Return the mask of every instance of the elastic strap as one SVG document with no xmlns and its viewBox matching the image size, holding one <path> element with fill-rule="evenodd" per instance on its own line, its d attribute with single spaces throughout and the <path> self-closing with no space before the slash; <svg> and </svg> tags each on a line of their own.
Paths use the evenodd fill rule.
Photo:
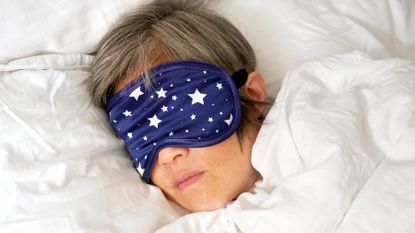
<svg viewBox="0 0 415 233">
<path fill-rule="evenodd" d="M 238 89 L 243 86 L 246 82 L 248 77 L 248 74 L 246 70 L 245 69 L 241 69 L 234 73 L 231 77 L 236 85 Z"/>
</svg>

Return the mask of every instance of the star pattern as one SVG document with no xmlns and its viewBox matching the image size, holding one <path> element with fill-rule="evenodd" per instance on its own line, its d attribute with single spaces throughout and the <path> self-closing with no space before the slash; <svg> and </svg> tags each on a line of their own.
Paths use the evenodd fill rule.
<svg viewBox="0 0 415 233">
<path fill-rule="evenodd" d="M 198 89 L 196 89 L 194 93 L 190 94 L 188 94 L 192 99 L 192 105 L 198 103 L 202 104 L 203 105 L 204 105 L 204 101 L 203 100 L 206 96 L 206 94 L 200 93 Z"/>
<path fill-rule="evenodd" d="M 140 163 L 139 164 L 136 168 L 140 175 L 143 176 L 145 170 L 144 169 Z"/>
<path fill-rule="evenodd" d="M 150 124 L 148 125 L 153 126 L 156 128 L 158 128 L 158 124 L 163 121 L 159 119 L 158 119 L 156 114 L 151 118 L 147 118 L 150 122 Z"/>
<path fill-rule="evenodd" d="M 127 110 L 126 109 L 123 113 L 125 117 L 127 117 L 132 116 L 132 112 Z"/>
<path fill-rule="evenodd" d="M 223 88 L 221 83 L 217 83 L 216 86 L 220 91 L 222 88 Z"/>
<path fill-rule="evenodd" d="M 187 70 L 160 70 L 151 89 L 147 90 L 144 84 L 137 82 L 130 93 L 126 92 L 124 96 L 130 97 L 117 102 L 116 107 L 108 110 L 111 124 L 126 146 L 136 170 L 145 180 L 149 180 L 149 170 L 153 166 L 147 161 L 155 161 L 153 152 L 168 139 L 178 141 L 185 139 L 196 139 L 202 146 L 205 138 L 219 137 L 223 137 L 225 132 L 229 132 L 230 129 L 236 130 L 234 117 L 235 105 L 233 90 L 229 86 L 229 81 L 223 81 L 228 78 L 213 74 L 204 69 L 200 70 L 191 69 Z M 186 78 L 179 78 L 185 74 Z M 222 140 L 218 138 L 218 142 Z"/>
<path fill-rule="evenodd" d="M 230 125 L 232 123 L 233 117 L 231 113 L 230 116 L 228 119 L 224 120 L 226 124 Z"/>
<path fill-rule="evenodd" d="M 162 87 L 160 90 L 156 92 L 158 96 L 158 98 L 162 98 L 160 97 L 166 98 L 166 95 L 167 91 L 164 91 Z"/>
<path fill-rule="evenodd" d="M 137 101 L 140 96 L 144 94 L 141 90 L 141 87 L 136 88 L 133 92 L 130 92 L 132 93 L 128 96 L 131 97 L 132 97 Z"/>
</svg>

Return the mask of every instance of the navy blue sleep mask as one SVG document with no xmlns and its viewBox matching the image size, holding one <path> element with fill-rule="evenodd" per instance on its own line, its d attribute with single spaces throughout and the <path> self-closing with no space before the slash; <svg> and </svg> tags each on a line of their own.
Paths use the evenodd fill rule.
<svg viewBox="0 0 415 233">
<path fill-rule="evenodd" d="M 189 148 L 210 146 L 222 142 L 236 132 L 240 124 L 242 117 L 238 88 L 244 84 L 247 78 L 247 72 L 242 69 L 230 77 L 221 67 L 206 63 L 193 61 L 174 61 L 161 64 L 150 70 L 154 77 L 151 88 L 146 88 L 143 77 L 139 77 L 130 83 L 115 95 L 111 97 L 106 107 L 110 123 L 125 145 L 135 167 L 145 182 L 149 183 L 152 169 L 160 150 L 167 147 L 185 147 Z"/>
</svg>

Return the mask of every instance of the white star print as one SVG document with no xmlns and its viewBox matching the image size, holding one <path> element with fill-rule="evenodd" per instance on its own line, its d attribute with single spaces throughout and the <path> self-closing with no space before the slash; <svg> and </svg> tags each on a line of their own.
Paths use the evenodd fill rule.
<svg viewBox="0 0 415 233">
<path fill-rule="evenodd" d="M 156 92 L 158 96 L 158 98 L 164 97 L 165 99 L 166 97 L 166 95 L 164 95 L 168 92 L 166 91 L 164 91 L 162 87 L 160 90 Z"/>
<path fill-rule="evenodd" d="M 226 124 L 227 122 L 228 126 L 230 125 L 233 119 L 233 117 L 231 113 L 230 116 L 228 119 L 224 120 Z"/>
<path fill-rule="evenodd" d="M 131 112 L 132 114 L 132 112 L 127 110 L 126 109 L 123 113 L 125 117 L 132 116 Z"/>
<path fill-rule="evenodd" d="M 200 103 L 200 104 L 204 105 L 204 103 L 203 98 L 206 97 L 206 94 L 200 93 L 198 89 L 197 88 L 193 94 L 188 94 L 192 99 L 192 105 L 196 103 Z"/>
<path fill-rule="evenodd" d="M 196 115 L 192 114 L 190 118 L 192 119 L 190 120 L 195 120 L 196 119 Z"/>
<path fill-rule="evenodd" d="M 156 115 L 156 114 L 151 118 L 147 118 L 150 122 L 149 126 L 155 126 L 153 127 L 158 128 L 158 124 L 163 121 L 159 119 L 158 119 Z"/>
<path fill-rule="evenodd" d="M 140 163 L 139 162 L 139 166 L 136 167 L 137 170 L 142 177 L 144 173 L 144 169 L 142 168 Z"/>
<path fill-rule="evenodd" d="M 145 137 L 144 135 L 143 140 L 147 141 L 148 139 L 146 135 Z"/>
<path fill-rule="evenodd" d="M 132 91 L 129 97 L 132 97 L 136 100 L 138 100 L 139 96 L 143 95 L 144 94 L 141 90 L 141 87 L 136 88 L 133 92 Z"/>
<path fill-rule="evenodd" d="M 163 105 L 164 106 L 160 109 L 164 112 L 167 112 L 168 110 L 168 108 L 167 107 Z"/>
<path fill-rule="evenodd" d="M 132 133 L 133 132 L 128 132 L 127 135 L 130 140 L 133 136 Z"/>
<path fill-rule="evenodd" d="M 216 87 L 220 90 L 223 88 L 221 83 L 217 83 Z"/>
<path fill-rule="evenodd" d="M 213 122 L 213 118 L 211 117 L 209 117 L 208 120 L 210 123 Z"/>
<path fill-rule="evenodd" d="M 173 132 L 171 131 L 169 134 L 169 136 L 173 136 Z"/>
<path fill-rule="evenodd" d="M 204 71 L 202 72 L 205 74 L 208 72 Z"/>
<path fill-rule="evenodd" d="M 177 96 L 175 95 L 173 95 L 172 98 L 172 100 L 176 101 L 177 100 Z"/>
</svg>

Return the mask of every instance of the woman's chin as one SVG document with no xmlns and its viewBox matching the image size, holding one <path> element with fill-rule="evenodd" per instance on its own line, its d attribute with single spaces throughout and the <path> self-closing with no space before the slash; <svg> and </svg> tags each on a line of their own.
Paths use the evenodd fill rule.
<svg viewBox="0 0 415 233">
<path fill-rule="evenodd" d="M 215 200 L 210 200 L 208 201 L 198 201 L 184 205 L 182 206 L 185 208 L 193 212 L 208 211 L 210 211 L 218 209 L 223 207 L 229 202 L 225 201 Z"/>
</svg>

